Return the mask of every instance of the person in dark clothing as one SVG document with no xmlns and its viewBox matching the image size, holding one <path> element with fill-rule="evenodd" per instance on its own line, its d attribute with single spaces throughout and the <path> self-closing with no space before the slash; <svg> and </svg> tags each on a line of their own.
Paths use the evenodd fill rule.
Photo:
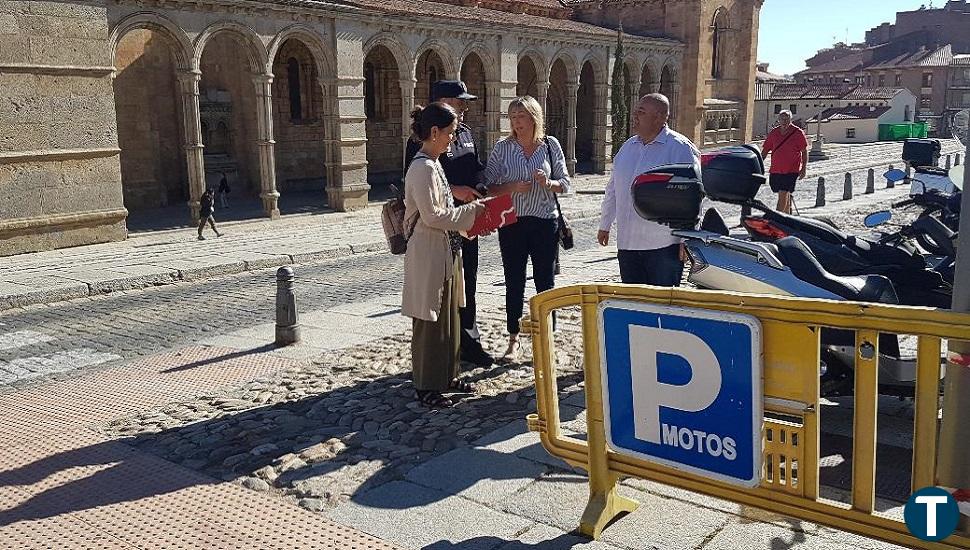
<svg viewBox="0 0 970 550">
<path fill-rule="evenodd" d="M 468 102 L 476 100 L 477 96 L 468 93 L 465 83 L 459 80 L 444 80 L 433 83 L 430 102 L 439 101 L 452 107 L 459 114 L 459 124 L 449 151 L 439 158 L 457 205 L 466 204 L 484 196 L 484 166 L 479 157 L 471 128 L 463 123 L 463 117 L 468 108 Z M 462 329 L 460 343 L 461 359 L 479 366 L 490 366 L 495 361 L 481 345 L 476 319 L 476 295 L 479 249 L 478 239 L 462 239 L 462 244 L 465 302 L 465 307 L 459 309 Z M 412 139 L 408 143 L 405 159 L 405 171 L 422 145 Z"/>
<path fill-rule="evenodd" d="M 200 222 L 198 228 L 198 240 L 206 240 L 202 233 L 206 223 L 208 223 L 219 238 L 222 234 L 217 230 L 214 219 L 214 193 L 212 189 L 207 189 L 200 199 Z"/>
</svg>

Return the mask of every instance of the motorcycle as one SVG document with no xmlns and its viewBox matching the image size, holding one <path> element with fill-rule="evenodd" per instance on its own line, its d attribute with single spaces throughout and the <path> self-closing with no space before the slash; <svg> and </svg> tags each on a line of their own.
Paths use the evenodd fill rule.
<svg viewBox="0 0 970 550">
<path fill-rule="evenodd" d="M 674 235 L 683 239 L 691 262 L 687 280 L 699 288 L 716 290 L 892 304 L 900 303 L 892 282 L 886 276 L 875 274 L 840 276 L 826 270 L 809 247 L 798 237 L 785 236 L 772 243 L 745 240 L 730 236 L 727 225 L 715 207 L 707 211 L 699 229 L 695 229 L 703 193 L 699 179 L 690 165 L 672 165 L 659 167 L 637 178 L 632 189 L 636 209 L 640 217 L 670 226 Z M 822 360 L 820 367 L 820 384 L 824 396 L 850 395 L 854 390 L 854 332 L 823 328 L 821 332 Z M 879 366 L 880 394 L 911 398 L 915 392 L 916 358 L 901 354 L 897 336 L 881 333 Z M 747 190 L 738 191 L 738 181 L 732 182 L 730 194 L 749 194 L 752 198 L 765 177 L 755 172 L 739 183 Z M 725 195 L 716 178 L 709 178 L 705 171 L 704 189 L 711 198 Z"/>
</svg>

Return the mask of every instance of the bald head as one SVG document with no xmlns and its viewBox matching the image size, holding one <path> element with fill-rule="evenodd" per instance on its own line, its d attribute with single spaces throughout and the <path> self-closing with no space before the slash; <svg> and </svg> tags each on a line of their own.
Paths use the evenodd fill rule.
<svg viewBox="0 0 970 550">
<path fill-rule="evenodd" d="M 670 103 L 665 95 L 657 93 L 651 93 L 640 98 L 633 113 L 633 131 L 646 143 L 652 141 L 661 131 L 667 122 L 670 110 Z"/>
</svg>

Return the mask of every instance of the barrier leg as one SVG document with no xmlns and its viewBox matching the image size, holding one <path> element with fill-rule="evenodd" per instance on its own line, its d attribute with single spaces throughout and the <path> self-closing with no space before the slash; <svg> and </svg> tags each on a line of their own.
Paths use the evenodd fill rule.
<svg viewBox="0 0 970 550">
<path fill-rule="evenodd" d="M 587 428 L 589 455 L 590 498 L 581 519 L 580 532 L 597 540 L 605 527 L 621 515 L 635 510 L 639 506 L 636 501 L 619 495 L 617 491 L 618 477 L 609 471 L 607 460 L 607 453 L 602 395 L 603 389 L 601 381 L 599 339 L 597 335 L 597 313 L 598 299 L 596 287 L 586 287 L 583 292 L 582 303 L 583 321 L 584 371 L 586 384 Z"/>
</svg>

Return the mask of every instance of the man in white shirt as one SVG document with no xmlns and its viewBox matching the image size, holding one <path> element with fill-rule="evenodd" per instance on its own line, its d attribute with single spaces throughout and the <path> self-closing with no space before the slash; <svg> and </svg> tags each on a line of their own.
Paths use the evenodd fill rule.
<svg viewBox="0 0 970 550">
<path fill-rule="evenodd" d="M 663 94 L 647 94 L 639 100 L 633 114 L 633 128 L 635 135 L 625 142 L 615 157 L 611 178 L 607 186 L 602 206 L 598 240 L 602 246 L 608 245 L 611 228 L 615 220 L 617 227 L 618 259 L 622 283 L 647 284 L 662 286 L 679 286 L 683 271 L 685 254 L 680 239 L 672 236 L 670 228 L 641 218 L 636 212 L 632 202 L 631 187 L 636 177 L 649 169 L 665 164 L 699 164 L 700 153 L 688 138 L 668 128 L 669 101 Z"/>
</svg>

